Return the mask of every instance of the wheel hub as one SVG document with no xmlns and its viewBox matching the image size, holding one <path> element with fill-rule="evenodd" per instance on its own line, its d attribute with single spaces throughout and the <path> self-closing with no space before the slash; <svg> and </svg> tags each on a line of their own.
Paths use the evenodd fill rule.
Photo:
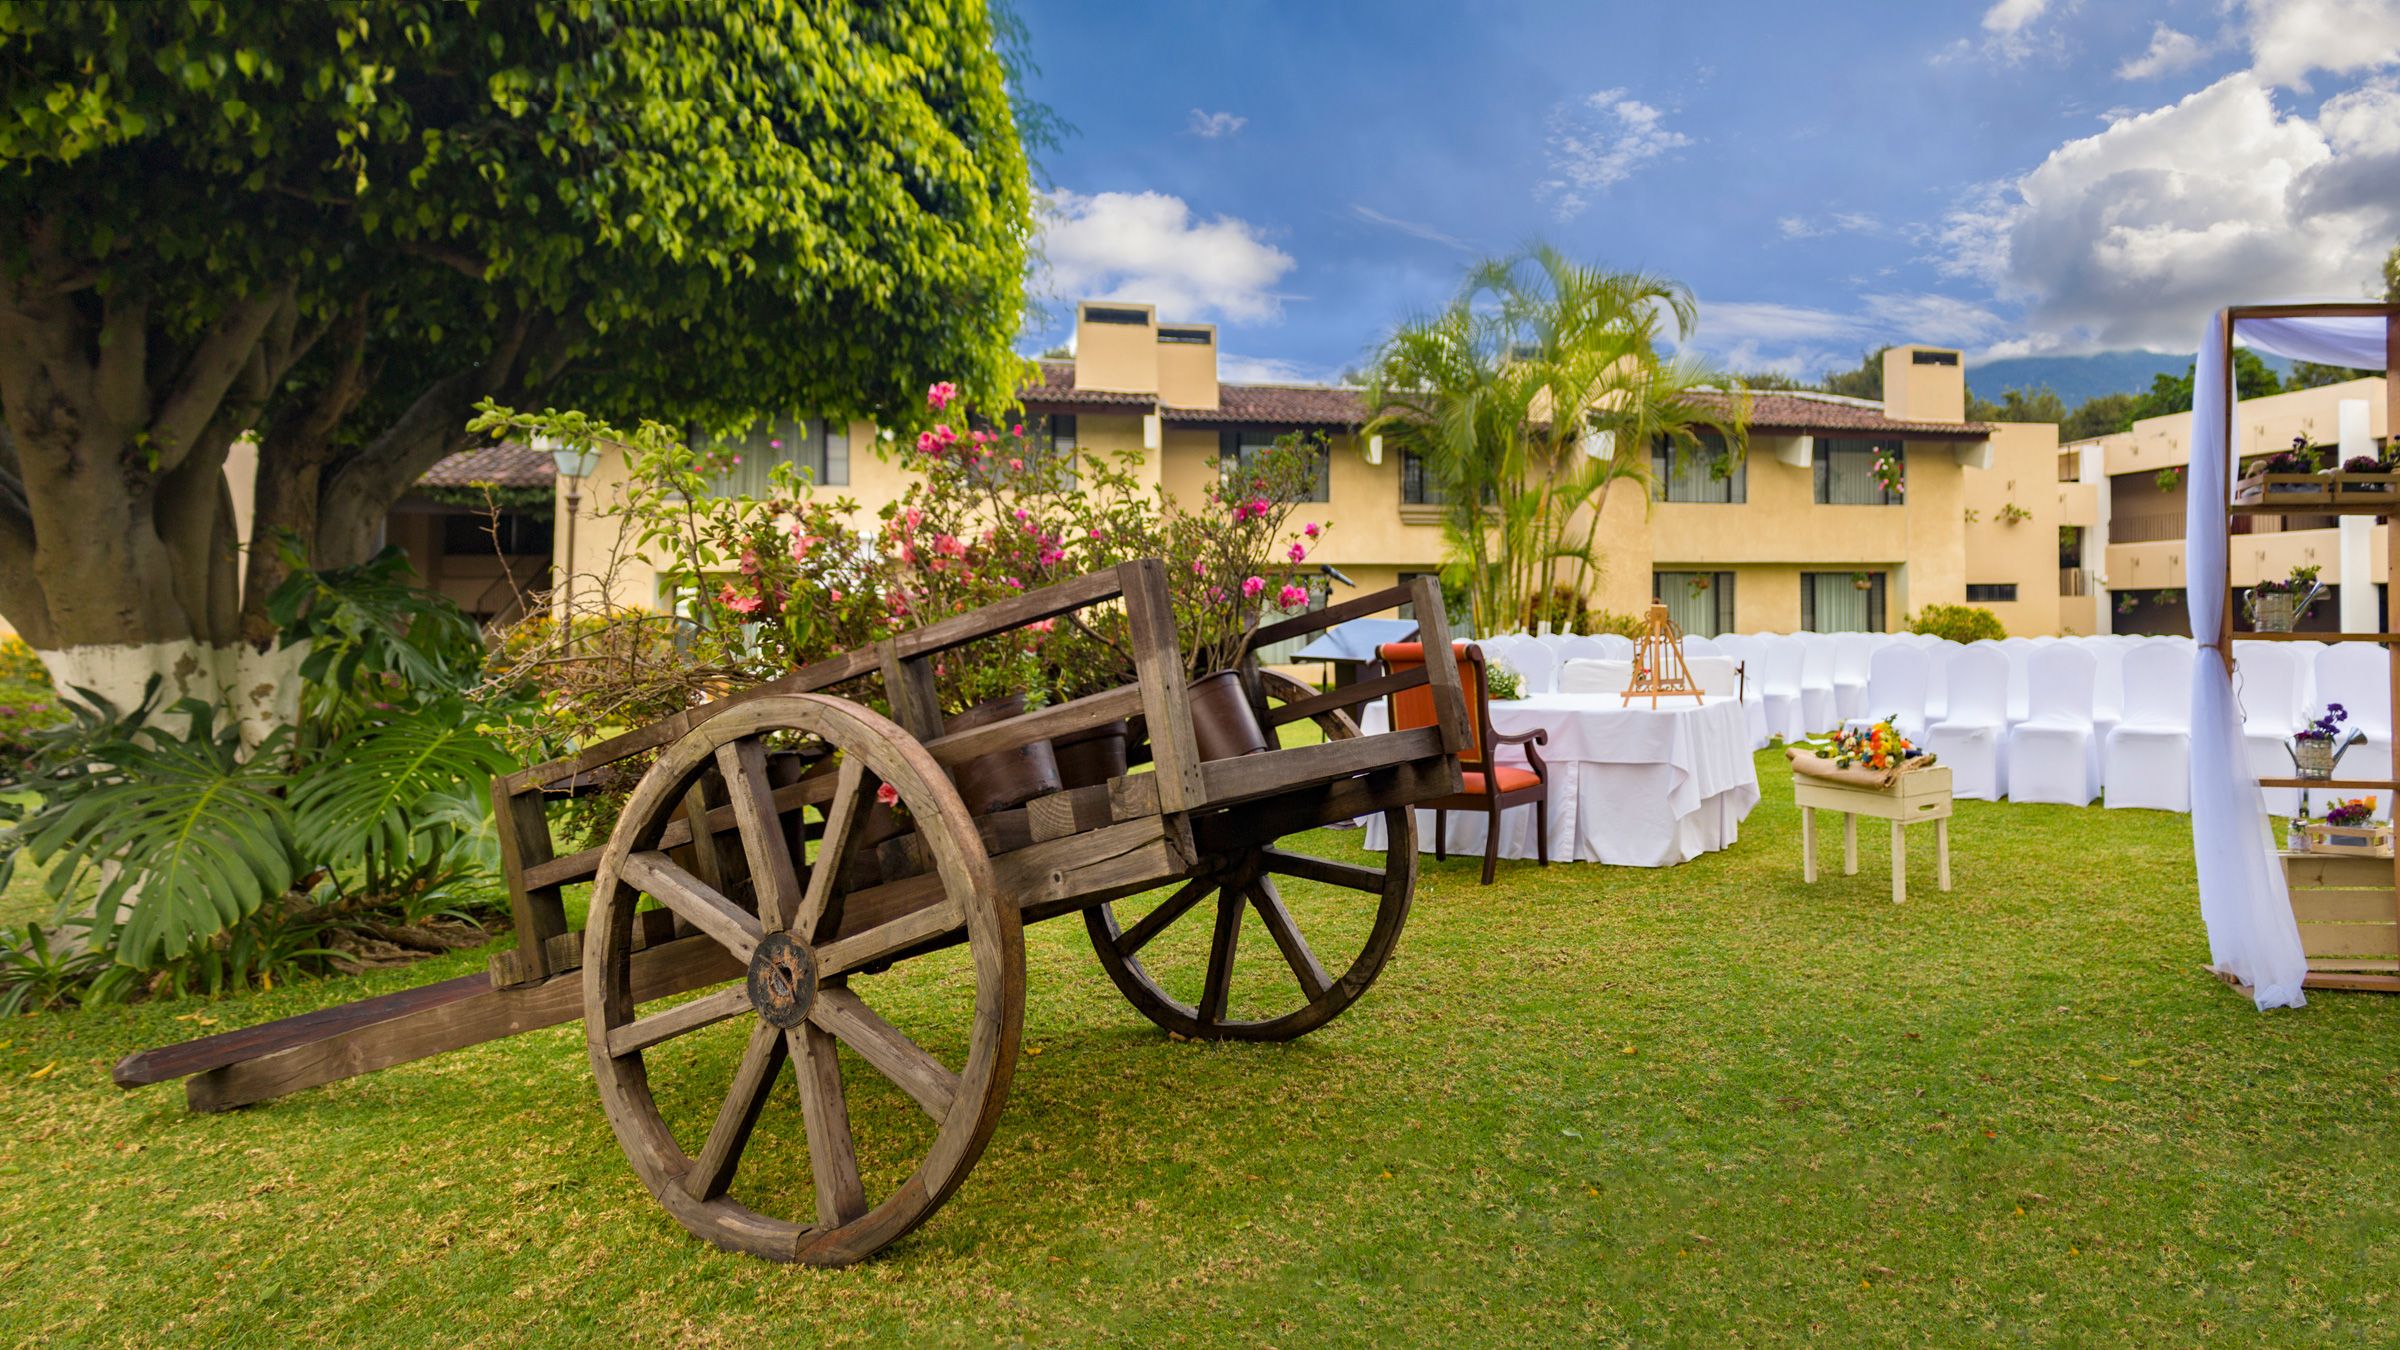
<svg viewBox="0 0 2400 1350">
<path fill-rule="evenodd" d="M 805 1023 L 817 990 L 818 976 L 816 961 L 810 949 L 786 933 L 775 933 L 761 940 L 752 958 L 747 977 L 747 995 L 761 1018 L 770 1024 L 788 1031 Z"/>
</svg>

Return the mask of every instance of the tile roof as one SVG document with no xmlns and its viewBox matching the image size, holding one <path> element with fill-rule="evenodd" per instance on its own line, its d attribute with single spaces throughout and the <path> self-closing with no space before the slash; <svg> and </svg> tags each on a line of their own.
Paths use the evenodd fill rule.
<svg viewBox="0 0 2400 1350">
<path fill-rule="evenodd" d="M 1887 418 L 1876 405 L 1861 401 L 1783 391 L 1754 391 L 1751 396 L 1750 429 L 1754 432 L 1854 433 L 1930 439 L 1987 440 L 1994 429 L 1988 424 L 1969 422 L 1935 422 Z M 1699 399 L 1723 405 L 1729 396 L 1711 391 L 1698 394 Z"/>
<path fill-rule="evenodd" d="M 517 443 L 507 442 L 453 454 L 440 461 L 419 480 L 421 485 L 436 487 L 463 487 L 477 483 L 489 483 L 503 487 L 546 487 L 555 479 L 555 466 L 550 454 Z"/>
<path fill-rule="evenodd" d="M 1213 409 L 1166 407 L 1162 413 L 1166 421 L 1179 424 L 1220 425 L 1259 423 L 1328 426 L 1357 426 L 1367 421 L 1361 390 L 1326 386 L 1247 384 L 1221 383 L 1219 387 L 1220 407 Z"/>
<path fill-rule="evenodd" d="M 1082 389 L 1075 387 L 1075 364 L 1070 361 L 1041 361 L 1039 365 L 1042 376 L 1041 384 L 1029 385 L 1020 391 L 1020 398 L 1029 405 L 1052 406 L 1092 406 L 1148 409 L 1155 402 L 1152 395 L 1135 392 Z"/>
</svg>

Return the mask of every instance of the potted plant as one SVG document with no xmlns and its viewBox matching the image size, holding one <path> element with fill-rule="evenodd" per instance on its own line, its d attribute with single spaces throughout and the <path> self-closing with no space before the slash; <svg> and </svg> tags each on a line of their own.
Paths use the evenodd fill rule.
<svg viewBox="0 0 2400 1350">
<path fill-rule="evenodd" d="M 2312 822 L 2302 817 L 2295 832 L 2295 847 L 2303 851 L 2318 849 L 2355 849 L 2372 856 L 2390 857 L 2393 851 L 2394 826 L 2374 819 L 2379 800 L 2375 795 L 2336 801 L 2320 820 Z"/>
<path fill-rule="evenodd" d="M 2323 491 L 2317 484 L 2296 482 L 2267 482 L 2274 477 L 2312 476 L 2317 472 L 2318 460 L 2305 435 L 2295 437 L 2292 448 L 2253 462 L 2238 487 L 2235 500 L 2239 502 L 2257 502 L 2264 496 L 2289 495 L 2312 495 Z"/>
<path fill-rule="evenodd" d="M 2330 780 L 2339 759 L 2350 746 L 2363 738 L 2363 732 L 2354 729 L 2344 738 L 2340 728 L 2348 720 L 2346 709 L 2340 703 L 2328 703 L 2326 712 L 2313 719 L 2293 735 L 2286 747 L 2298 778 L 2309 780 Z"/>
<path fill-rule="evenodd" d="M 2317 580 L 2321 568 L 2315 564 L 2294 567 L 2286 579 L 2261 581 L 2246 593 L 2246 607 L 2253 629 L 2260 632 L 2291 632 L 2310 610 L 2324 588 Z"/>
<path fill-rule="evenodd" d="M 1873 587 L 1873 579 L 1872 574 L 1863 571 L 1852 573 L 1852 583 L 1855 589 L 1862 592 L 1871 591 Z"/>
<path fill-rule="evenodd" d="M 1895 498 L 1903 496 L 1905 491 L 1905 468 L 1904 461 L 1899 452 L 1879 449 L 1873 462 L 1871 472 L 1880 489 L 1887 495 Z"/>
<path fill-rule="evenodd" d="M 2340 492 L 2346 498 L 2388 498 L 2400 492 L 2400 485 L 2393 482 L 2394 467 L 2385 460 L 2371 455 L 2356 455 L 2343 462 L 2341 469 L 2346 480 L 2360 476 L 2374 476 L 2374 481 L 2345 481 L 2340 484 Z"/>
<path fill-rule="evenodd" d="M 1246 460 L 1228 465 L 1208 486 L 1197 508 L 1168 507 L 1163 532 L 1178 629 L 1183 644 L 1192 720 L 1201 759 L 1219 759 L 1263 751 L 1270 745 L 1237 669 L 1253 634 L 1270 609 L 1288 613 L 1307 608 L 1311 599 L 1300 570 L 1329 527 L 1314 519 L 1291 529 L 1291 518 L 1315 481 L 1321 438 L 1293 432 Z"/>
</svg>

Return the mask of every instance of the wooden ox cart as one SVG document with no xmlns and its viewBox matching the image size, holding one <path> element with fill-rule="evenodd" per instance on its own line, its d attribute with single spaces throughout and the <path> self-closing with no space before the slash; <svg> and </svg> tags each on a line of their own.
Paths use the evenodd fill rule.
<svg viewBox="0 0 2400 1350">
<path fill-rule="evenodd" d="M 997 1123 L 1018 1051 L 1026 978 L 1022 925 L 1080 913 L 1106 973 L 1139 1012 L 1190 1039 L 1290 1040 L 1338 1016 L 1372 984 L 1396 942 L 1411 901 L 1417 859 L 1411 804 L 1457 791 L 1468 728 L 1437 588 L 1425 579 L 1261 627 L 1240 664 L 1241 686 L 1271 748 L 1231 759 L 1201 760 L 1162 563 L 1144 559 L 922 628 L 495 781 L 493 792 L 518 941 L 482 973 L 129 1056 L 115 1070 L 126 1087 L 184 1077 L 193 1109 L 221 1110 L 582 1016 L 600 1097 L 627 1158 L 657 1200 L 689 1230 L 725 1248 L 781 1259 L 840 1265 L 876 1253 L 930 1216 L 967 1176 Z M 935 698 L 934 662 L 967 643 L 1089 607 L 1122 605 L 1137 682 L 974 729 L 948 730 Z M 953 783 L 961 767 L 1125 719 L 1147 728 L 1130 760 L 1149 767 L 975 816 Z M 1262 646 L 1405 605 L 1414 607 L 1430 659 L 1423 667 L 1321 694 L 1258 669 Z M 930 1050 L 872 1007 L 870 977 L 959 945 L 968 955 L 940 965 L 941 992 L 973 1003 L 962 1044 L 953 1018 Z M 728 1193 L 787 1060 L 798 1078 L 807 1175 L 780 1189 L 814 1198 L 769 1204 L 775 1159 L 752 1159 L 770 1179 Z M 921 1144 L 875 1139 L 875 1167 L 863 1173 L 837 1046 L 889 1081 L 933 1123 Z M 603 847 L 559 857 L 545 808 L 651 756 Z M 1180 998 L 1144 963 L 1144 951 L 1213 894 L 1216 901 L 1196 1000 Z M 1381 811 L 1392 843 L 1380 870 L 1281 847 L 1286 838 Z M 1312 946 L 1278 890 L 1278 877 L 1323 884 L 1357 913 L 1339 950 Z M 1373 699 L 1429 685 L 1436 725 L 1362 737 L 1349 710 Z M 1238 933 L 1252 911 L 1282 957 L 1275 979 L 1232 1003 Z M 737 1020 L 748 1035 L 726 1087 L 723 1049 L 706 1056 L 690 1033 Z M 894 716 L 821 692 L 878 679 Z M 564 887 L 592 882 L 585 929 L 570 932 Z M 1173 892 L 1127 923 L 1115 903 L 1168 886 Z M 900 1106 L 875 1119 L 914 1119 Z"/>
</svg>

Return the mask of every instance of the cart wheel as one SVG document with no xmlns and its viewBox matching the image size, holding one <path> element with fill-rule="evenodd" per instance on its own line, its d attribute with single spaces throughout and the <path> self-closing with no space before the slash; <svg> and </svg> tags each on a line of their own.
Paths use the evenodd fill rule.
<svg viewBox="0 0 2400 1350">
<path fill-rule="evenodd" d="M 1317 829 L 1289 837 L 1192 878 L 1128 924 L 1119 920 L 1118 901 L 1085 910 L 1086 923 L 1101 964 L 1133 1007 L 1170 1032 L 1195 1039 L 1292 1040 L 1339 1016 L 1372 985 L 1396 944 L 1411 903 L 1418 863 L 1414 811 L 1396 808 L 1384 813 L 1389 845 L 1380 867 L 1321 857 L 1293 845 L 1297 839 L 1339 837 Z M 1297 906 L 1287 905 L 1277 878 L 1320 884 L 1326 893 L 1309 907 L 1320 921 L 1319 942 L 1327 950 L 1356 952 L 1345 968 L 1329 967 L 1302 931 Z M 1183 980 L 1161 980 L 1173 958 L 1154 955 L 1148 965 L 1141 954 L 1174 942 L 1181 921 L 1213 893 L 1217 899 L 1205 944 L 1197 931 L 1183 934 Z M 1279 955 L 1241 970 L 1246 987 L 1236 994 L 1237 954 L 1246 910 L 1252 913 Z M 1313 718 L 1327 740 L 1349 739 L 1362 734 L 1347 713 L 1332 709 Z M 1263 674 L 1267 695 L 1285 703 L 1311 696 L 1315 692 L 1283 676 Z M 1197 987 L 1197 1002 L 1187 1002 L 1168 991 L 1167 982 Z M 1366 922 L 1361 894 L 1376 898 L 1371 923 Z M 1291 1007 L 1294 984 L 1300 1006 Z"/>
<path fill-rule="evenodd" d="M 982 841 L 946 775 L 921 745 L 894 723 L 860 706 L 817 694 L 762 697 L 712 717 L 668 747 L 634 790 L 607 845 L 594 883 L 585 941 L 585 1019 L 590 1056 L 607 1116 L 632 1167 L 665 1208 L 694 1233 L 725 1249 L 828 1266 L 860 1260 L 899 1239 L 941 1206 L 979 1159 L 1004 1102 L 1019 1044 L 1024 990 L 1023 932 L 1014 911 L 998 903 Z M 851 978 L 916 951 L 963 941 L 971 949 L 973 1013 L 961 1068 L 954 1069 L 868 1007 Z M 641 893 L 655 898 L 747 968 L 743 983 L 641 1015 L 633 952 L 634 914 Z M 725 778 L 758 905 L 754 915 L 678 867 L 658 848 L 674 808 L 712 764 Z M 878 1175 L 917 1165 L 870 1206 L 836 1047 L 886 1079 L 935 1122 L 929 1146 L 877 1159 Z M 896 788 L 933 864 L 928 874 L 844 895 L 841 866 L 884 784 Z M 838 772 L 796 787 L 822 804 L 823 828 L 812 867 L 792 852 L 796 819 L 778 819 L 762 736 L 813 737 L 839 756 Z M 743 1200 L 727 1194 L 788 1061 L 794 1066 L 810 1176 L 776 1188 L 772 1179 L 743 1180 Z M 723 1072 L 686 1033 L 729 1020 L 747 1028 L 746 1046 L 709 1124 Z M 697 1148 L 688 1153 L 652 1090 L 653 1056 L 675 1084 L 676 1118 Z M 814 1222 L 779 1215 L 807 1209 L 813 1188 Z"/>
</svg>

